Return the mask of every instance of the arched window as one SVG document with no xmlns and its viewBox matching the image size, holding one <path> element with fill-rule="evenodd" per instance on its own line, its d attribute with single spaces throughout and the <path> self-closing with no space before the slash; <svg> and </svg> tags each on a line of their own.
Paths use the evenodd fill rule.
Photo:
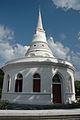
<svg viewBox="0 0 80 120">
<path fill-rule="evenodd" d="M 33 92 L 40 92 L 40 88 L 41 80 L 40 75 L 37 73 L 33 75 Z"/>
<path fill-rule="evenodd" d="M 7 75 L 7 92 L 11 91 L 10 90 L 10 75 Z"/>
<path fill-rule="evenodd" d="M 60 83 L 62 78 L 61 77 L 59 74 L 55 74 L 53 78 L 53 83 Z"/>
<path fill-rule="evenodd" d="M 22 89 L 23 77 L 21 73 L 20 72 L 17 76 L 17 78 L 15 84 L 15 92 L 22 92 Z"/>
</svg>

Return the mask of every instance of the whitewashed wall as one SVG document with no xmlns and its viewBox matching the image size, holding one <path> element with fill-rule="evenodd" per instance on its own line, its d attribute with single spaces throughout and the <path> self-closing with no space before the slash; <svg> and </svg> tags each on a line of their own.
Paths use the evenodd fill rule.
<svg viewBox="0 0 80 120">
<path fill-rule="evenodd" d="M 53 98 L 52 91 L 52 87 L 51 89 L 52 83 L 52 79 L 54 75 L 58 72 L 60 75 L 61 73 L 62 78 L 61 85 L 61 89 L 62 103 L 70 102 L 75 101 L 75 97 L 74 80 L 73 71 L 71 69 L 63 67 L 55 66 L 57 67 L 50 65 L 45 64 L 43 65 L 39 65 L 33 64 L 35 65 L 23 64 L 17 64 L 15 65 L 11 65 L 5 68 L 5 73 L 3 87 L 2 101 L 3 99 L 5 100 L 9 100 L 11 102 L 15 102 L 31 104 L 52 104 L 52 96 Z M 33 93 L 33 74 L 36 74 L 34 73 L 39 73 L 41 77 L 41 92 L 39 93 Z M 16 77 L 18 73 L 21 73 L 23 76 L 23 88 L 21 93 L 16 93 L 15 90 L 15 83 Z M 9 93 L 8 91 L 7 93 L 7 83 L 6 76 L 9 74 L 11 78 L 10 89 Z M 70 85 L 69 84 L 69 76 L 71 76 L 72 80 L 72 91 L 69 90 Z"/>
</svg>

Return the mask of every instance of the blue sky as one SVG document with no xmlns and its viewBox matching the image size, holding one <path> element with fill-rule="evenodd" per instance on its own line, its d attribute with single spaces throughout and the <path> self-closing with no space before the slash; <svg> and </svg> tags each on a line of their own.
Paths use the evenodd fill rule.
<svg viewBox="0 0 80 120">
<path fill-rule="evenodd" d="M 80 0 L 0 0 L 0 66 L 4 65 L 4 63 L 11 59 L 13 59 L 19 57 L 23 57 L 28 48 L 31 43 L 33 35 L 35 32 L 36 27 L 37 23 L 38 12 L 39 6 L 41 9 L 42 17 L 44 29 L 45 29 L 48 41 L 49 44 L 54 54 L 55 51 L 55 56 L 59 58 L 67 59 L 68 60 L 74 64 L 76 68 L 76 75 L 78 78 L 76 79 L 80 78 Z"/>
</svg>

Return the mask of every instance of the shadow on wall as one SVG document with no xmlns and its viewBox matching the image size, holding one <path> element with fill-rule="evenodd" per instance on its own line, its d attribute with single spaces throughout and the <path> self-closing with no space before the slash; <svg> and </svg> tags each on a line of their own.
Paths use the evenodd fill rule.
<svg viewBox="0 0 80 120">
<path fill-rule="evenodd" d="M 2 88 L 3 84 L 4 74 L 3 70 L 0 69 L 0 97 L 1 99 L 2 92 Z"/>
</svg>

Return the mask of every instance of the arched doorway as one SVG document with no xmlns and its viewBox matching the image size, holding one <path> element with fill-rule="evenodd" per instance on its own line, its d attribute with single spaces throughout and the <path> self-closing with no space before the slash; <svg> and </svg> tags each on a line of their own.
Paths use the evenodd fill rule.
<svg viewBox="0 0 80 120">
<path fill-rule="evenodd" d="M 59 74 L 55 74 L 52 80 L 52 89 L 53 97 L 53 101 L 54 105 L 56 103 L 61 103 L 62 102 L 61 97 L 61 79 L 62 79 L 60 75 Z"/>
</svg>

